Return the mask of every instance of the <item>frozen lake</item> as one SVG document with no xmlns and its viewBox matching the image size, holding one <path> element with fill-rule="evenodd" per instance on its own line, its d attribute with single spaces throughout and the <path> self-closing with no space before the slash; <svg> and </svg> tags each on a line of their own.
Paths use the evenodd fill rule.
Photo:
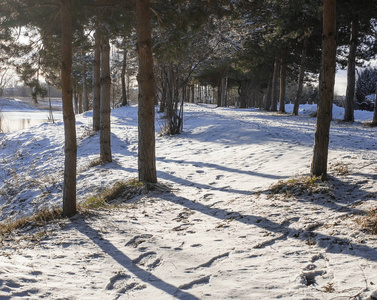
<svg viewBox="0 0 377 300">
<path fill-rule="evenodd" d="M 0 132 L 5 133 L 12 132 L 24 129 L 47 122 L 52 122 L 49 119 L 49 110 L 42 110 L 28 111 L 22 110 L 24 111 L 5 111 L 1 112 L 0 125 Z M 53 117 L 56 122 L 62 120 L 62 112 L 57 111 L 53 111 Z"/>
<path fill-rule="evenodd" d="M 49 103 L 45 99 L 41 99 L 38 106 L 33 105 L 31 99 L 0 98 L 0 133 L 7 133 L 25 129 L 34 126 L 47 122 L 51 122 L 50 111 L 44 108 L 48 107 Z M 51 104 L 53 108 L 52 113 L 53 119 L 56 121 L 62 121 L 61 103 L 61 99 L 54 99 Z"/>
</svg>

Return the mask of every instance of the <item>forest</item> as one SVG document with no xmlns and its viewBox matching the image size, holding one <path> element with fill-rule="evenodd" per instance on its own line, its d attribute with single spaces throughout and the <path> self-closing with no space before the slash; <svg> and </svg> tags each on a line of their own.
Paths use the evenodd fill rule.
<svg viewBox="0 0 377 300">
<path fill-rule="evenodd" d="M 49 85 L 62 91 L 63 122 L 48 123 L 23 131 L 0 135 L 2 168 L 0 176 L 1 233 L 0 246 L 0 299 L 18 299 L 60 297 L 64 299 L 140 299 L 144 297 L 156 299 L 333 299 L 377 299 L 376 248 L 377 219 L 375 201 L 377 197 L 376 182 L 377 136 L 376 73 L 371 64 L 376 58 L 376 1 L 328 0 L 319 1 L 283 0 L 184 1 L 136 0 L 125 1 L 107 0 L 8 0 L 0 4 L 0 90 L 9 74 L 15 73 L 29 89 L 34 104 L 46 97 Z M 344 99 L 334 101 L 334 83 L 336 69 L 347 70 L 347 91 Z"/>
<path fill-rule="evenodd" d="M 227 106 L 231 100 L 228 96 L 229 87 L 238 85 L 236 103 L 240 108 L 257 107 L 270 111 L 285 112 L 287 80 L 297 81 L 297 93 L 292 101 L 295 105 L 292 114 L 297 115 L 300 102 L 303 97 L 304 82 L 318 81 L 318 74 L 323 75 L 322 81 L 331 87 L 322 89 L 330 93 L 322 96 L 327 102 L 320 107 L 317 137 L 326 136 L 329 128 L 328 117 L 333 96 L 335 64 L 347 67 L 347 89 L 344 120 L 350 122 L 354 120 L 356 65 L 374 58 L 376 54 L 374 6 L 370 1 L 334 1 L 328 16 L 320 1 L 202 1 L 162 1 L 139 3 L 139 1 L 60 1 L 49 3 L 37 1 L 5 1 L 1 7 L 1 20 L 2 60 L 13 65 L 26 85 L 32 88 L 33 99 L 46 94 L 40 83 L 40 76 L 46 77 L 48 84 L 60 87 L 63 93 L 63 107 L 66 137 L 66 172 L 65 177 L 67 188 L 64 193 L 65 215 L 73 215 L 76 211 L 74 190 L 76 154 L 74 112 L 84 112 L 93 109 L 93 131 L 100 131 L 101 159 L 104 163 L 111 162 L 110 127 L 111 89 L 112 76 L 120 78 L 122 87 L 121 96 L 121 105 L 127 105 L 130 79 L 130 62 L 137 53 L 138 58 L 139 108 L 140 113 L 139 178 L 142 182 L 156 182 L 154 150 L 153 104 L 160 103 L 160 112 L 166 112 L 166 134 L 177 134 L 183 129 L 183 102 L 195 102 L 194 87 L 208 91 L 207 86 L 216 87 L 217 106 Z M 312 173 L 317 176 L 326 176 L 327 138 L 318 138 L 313 159 Z M 110 56 L 111 52 L 110 41 L 113 46 L 113 52 L 123 54 L 119 60 L 121 74 L 111 73 Z M 376 112 L 372 123 L 377 123 Z M 327 115 L 327 119 L 320 120 L 322 115 Z M 88 95 L 91 91 L 91 102 Z"/>
</svg>

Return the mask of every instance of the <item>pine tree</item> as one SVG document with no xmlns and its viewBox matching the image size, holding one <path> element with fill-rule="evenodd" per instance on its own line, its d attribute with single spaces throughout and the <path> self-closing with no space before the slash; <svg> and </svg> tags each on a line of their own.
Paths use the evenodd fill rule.
<svg viewBox="0 0 377 300">
<path fill-rule="evenodd" d="M 138 112 L 139 147 L 138 152 L 138 162 L 139 180 L 143 182 L 153 183 L 157 182 L 155 154 L 155 136 L 154 113 L 154 70 L 152 40 L 152 35 L 150 9 L 150 0 L 136 0 L 136 17 L 137 23 L 136 27 L 137 37 L 137 48 L 139 59 L 139 73 L 137 77 L 139 85 Z"/>
<path fill-rule="evenodd" d="M 365 97 L 371 94 L 375 93 L 377 78 L 377 68 L 373 68 L 369 67 L 362 70 L 358 72 L 358 74 L 356 84 L 356 91 L 355 95 L 357 103 L 361 103 L 365 101 Z"/>
<path fill-rule="evenodd" d="M 73 111 L 72 98 L 71 71 L 72 73 L 72 27 L 71 0 L 60 0 L 61 24 L 62 37 L 61 42 L 62 47 L 61 56 L 61 74 L 63 106 L 63 114 L 65 133 L 65 161 L 64 178 L 63 201 L 63 215 L 69 217 L 76 214 L 76 168 L 77 148 L 76 141 L 75 116 Z"/>
<path fill-rule="evenodd" d="M 317 112 L 317 124 L 315 134 L 315 138 L 311 168 L 311 175 L 319 177 L 326 178 L 327 174 L 328 147 L 329 141 L 330 124 L 332 117 L 332 104 L 334 92 L 335 77 L 336 59 L 336 0 L 323 0 L 323 34 L 322 57 L 320 81 L 320 100 Z"/>
</svg>

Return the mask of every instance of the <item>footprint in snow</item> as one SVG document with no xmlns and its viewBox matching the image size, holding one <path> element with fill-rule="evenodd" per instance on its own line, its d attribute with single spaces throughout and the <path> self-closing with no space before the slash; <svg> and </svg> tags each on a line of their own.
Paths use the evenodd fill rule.
<svg viewBox="0 0 377 300">
<path fill-rule="evenodd" d="M 205 276 L 198 279 L 192 281 L 186 284 L 183 284 L 179 286 L 179 289 L 186 290 L 190 289 L 196 286 L 201 285 L 208 284 L 210 280 L 210 276 Z"/>
<path fill-rule="evenodd" d="M 107 284 L 106 289 L 106 290 L 110 290 L 115 289 L 120 285 L 124 285 L 122 284 L 128 281 L 131 277 L 128 275 L 123 273 L 119 273 L 110 278 L 110 282 Z"/>
<path fill-rule="evenodd" d="M 175 221 L 180 222 L 187 221 L 188 217 L 194 214 L 195 212 L 187 208 L 186 208 L 180 213 L 179 213 L 177 217 L 172 220 Z"/>
<path fill-rule="evenodd" d="M 154 269 L 163 263 L 161 259 L 157 257 L 157 253 L 153 251 L 152 251 L 141 254 L 140 256 L 133 260 L 133 263 L 144 267 L 148 269 L 149 271 Z"/>
<path fill-rule="evenodd" d="M 214 195 L 215 194 L 209 193 L 203 195 L 203 199 L 208 200 L 212 199 Z"/>
<path fill-rule="evenodd" d="M 181 231 L 185 230 L 190 227 L 191 224 L 187 223 L 183 223 L 185 224 L 182 224 L 173 228 L 172 230 L 175 231 Z"/>
<path fill-rule="evenodd" d="M 230 253 L 231 252 L 227 252 L 213 257 L 208 261 L 197 266 L 192 268 L 188 268 L 188 270 L 194 270 L 202 268 L 208 268 L 216 264 L 217 264 L 222 261 L 229 257 Z"/>
<path fill-rule="evenodd" d="M 325 274 L 325 271 L 319 270 L 315 271 L 309 271 L 303 272 L 302 276 L 301 277 L 301 283 L 305 284 L 307 286 L 314 285 L 318 284 L 316 282 L 316 277 Z"/>
<path fill-rule="evenodd" d="M 106 285 L 106 290 L 112 290 L 116 289 L 117 293 L 123 294 L 132 290 L 138 290 L 146 288 L 146 285 L 138 283 L 132 280 L 131 276 L 128 275 L 124 273 L 119 273 L 110 278 L 110 282 Z"/>
<path fill-rule="evenodd" d="M 127 242 L 125 246 L 130 246 L 136 248 L 142 243 L 153 237 L 153 235 L 149 234 L 144 234 L 133 237 L 129 242 Z"/>
</svg>

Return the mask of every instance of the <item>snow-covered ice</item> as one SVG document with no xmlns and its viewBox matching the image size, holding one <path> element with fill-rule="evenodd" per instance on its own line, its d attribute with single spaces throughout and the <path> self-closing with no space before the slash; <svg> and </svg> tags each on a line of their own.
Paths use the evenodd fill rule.
<svg viewBox="0 0 377 300">
<path fill-rule="evenodd" d="M 309 116 L 316 108 L 311 105 L 300 106 L 300 116 L 282 115 L 251 109 L 216 108 L 212 106 L 187 104 L 185 108 L 184 132 L 176 136 L 156 135 L 156 155 L 159 182 L 172 188 L 170 193 L 156 192 L 142 195 L 116 208 L 107 209 L 46 225 L 37 232 L 20 232 L 11 239 L 0 240 L 0 299 L 277 299 L 377 299 L 377 236 L 362 231 L 357 221 L 364 212 L 376 207 L 377 189 L 377 129 L 364 126 L 362 122 L 372 120 L 372 113 L 356 111 L 354 125 L 333 120 L 331 125 L 329 159 L 330 180 L 325 184 L 328 192 L 301 197 L 288 194 L 271 196 L 269 189 L 273 183 L 309 174 L 316 119 Z M 22 131 L 0 135 L 0 220 L 27 215 L 42 208 L 61 206 L 64 157 L 63 124 L 45 123 Z M 77 116 L 78 160 L 77 188 L 79 203 L 119 181 L 137 177 L 137 107 L 131 106 L 112 110 L 112 145 L 114 163 L 90 167 L 90 163 L 99 157 L 99 135 L 91 133 L 91 111 Z M 342 109 L 334 106 L 334 119 L 342 119 Z M 163 119 L 157 114 L 156 132 L 163 127 Z M 287 105 L 288 113 L 293 106 Z"/>
</svg>

